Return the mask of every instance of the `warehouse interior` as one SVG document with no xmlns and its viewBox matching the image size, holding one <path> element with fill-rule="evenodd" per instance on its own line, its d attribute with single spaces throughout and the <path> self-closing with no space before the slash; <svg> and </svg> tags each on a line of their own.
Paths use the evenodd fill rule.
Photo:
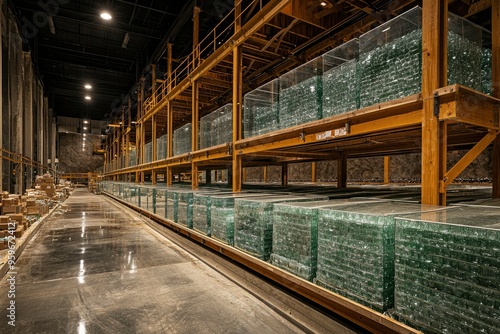
<svg viewBox="0 0 500 334">
<path fill-rule="evenodd" d="M 46 0 L 0 0 L 1 14 L 1 183 L 0 255 L 4 256 L 0 300 L 9 304 L 9 257 L 16 257 L 19 270 L 18 331 L 60 332 L 214 332 L 241 331 L 355 333 L 494 333 L 500 332 L 500 136 L 500 0 L 191 0 L 184 2 L 153 0 Z M 41 311 L 38 317 L 25 320 L 23 308 L 43 309 L 44 303 L 55 306 L 62 319 Z M 132 297 L 121 292 L 127 285 L 142 292 L 142 283 L 150 287 L 141 299 L 126 306 Z M 154 268 L 185 283 L 181 294 L 174 283 L 155 276 Z M 205 278 L 222 291 L 220 298 L 202 287 Z M 80 292 L 58 305 L 63 294 L 75 288 Z M 105 272 L 110 275 L 99 289 L 92 290 Z M 210 309 L 210 299 L 217 299 L 218 313 Z M 36 292 L 38 283 L 48 287 L 44 294 Z M 241 315 L 226 303 L 242 305 Z M 165 300 L 177 297 L 175 308 Z M 0 328 L 7 330 L 12 325 L 5 321 Z M 95 297 L 105 294 L 108 304 Z M 66 282 L 52 286 L 53 279 Z M 58 248 L 64 253 L 53 258 Z"/>
</svg>

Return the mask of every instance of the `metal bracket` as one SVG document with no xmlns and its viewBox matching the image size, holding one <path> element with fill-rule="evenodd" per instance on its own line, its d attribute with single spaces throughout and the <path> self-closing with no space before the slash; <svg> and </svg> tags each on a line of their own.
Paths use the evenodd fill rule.
<svg viewBox="0 0 500 334">
<path fill-rule="evenodd" d="M 192 162 L 193 158 L 192 154 L 191 153 L 190 151 L 188 154 L 188 158 L 189 162 Z"/>
<path fill-rule="evenodd" d="M 233 147 L 232 143 L 228 143 L 228 155 L 233 155 Z"/>
<path fill-rule="evenodd" d="M 346 134 L 350 134 L 350 129 L 351 131 L 350 125 L 351 127 L 351 121 L 349 120 L 347 120 L 345 126 L 345 128 Z"/>
<path fill-rule="evenodd" d="M 305 139 L 306 135 L 304 130 L 303 129 L 299 136 L 300 139 L 304 142 L 305 142 Z"/>
<path fill-rule="evenodd" d="M 207 150 L 205 153 L 205 157 L 208 158 L 209 156 L 209 154 Z"/>
<path fill-rule="evenodd" d="M 434 92 L 434 115 L 435 117 L 439 117 L 440 107 L 440 101 L 438 92 Z"/>
</svg>

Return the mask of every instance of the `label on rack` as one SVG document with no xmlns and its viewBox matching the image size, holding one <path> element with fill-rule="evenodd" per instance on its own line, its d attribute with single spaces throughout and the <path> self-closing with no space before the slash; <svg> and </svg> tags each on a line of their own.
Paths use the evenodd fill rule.
<svg viewBox="0 0 500 334">
<path fill-rule="evenodd" d="M 343 128 L 335 129 L 334 136 L 335 137 L 343 136 L 347 135 L 347 131 L 346 127 L 341 127 Z"/>
<path fill-rule="evenodd" d="M 316 136 L 316 140 L 321 140 L 326 139 L 332 137 L 332 131 L 330 130 L 328 131 L 326 131 L 321 133 L 317 133 Z"/>
</svg>

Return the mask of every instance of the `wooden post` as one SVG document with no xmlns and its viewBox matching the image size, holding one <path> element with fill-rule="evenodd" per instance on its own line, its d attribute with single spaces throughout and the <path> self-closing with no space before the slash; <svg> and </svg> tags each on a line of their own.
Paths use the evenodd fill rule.
<svg viewBox="0 0 500 334">
<path fill-rule="evenodd" d="M 287 186 L 288 184 L 288 163 L 287 165 L 286 163 L 281 166 L 282 168 L 281 177 L 282 175 L 281 181 L 283 186 Z"/>
<path fill-rule="evenodd" d="M 199 121 L 199 86 L 198 81 L 194 80 L 192 84 L 192 146 L 191 151 L 193 152 L 198 150 Z M 192 189 L 198 189 L 198 168 L 197 163 L 192 162 L 192 179 L 191 177 L 192 185 Z"/>
<path fill-rule="evenodd" d="M 151 96 L 152 100 L 156 102 L 156 64 L 151 64 L 151 75 L 152 79 L 151 88 L 152 89 Z"/>
<path fill-rule="evenodd" d="M 233 85 L 232 108 L 232 128 L 233 132 L 232 141 L 232 145 L 234 148 L 236 142 L 241 139 L 242 129 L 241 130 L 242 110 L 243 93 L 242 62 L 242 50 L 241 46 L 233 47 Z M 233 150 L 232 165 L 232 173 L 231 177 L 232 181 L 232 188 L 233 192 L 240 192 L 242 188 L 242 156 L 235 150 Z M 235 0 L 235 33 L 241 30 L 241 1 Z"/>
<path fill-rule="evenodd" d="M 311 178 L 311 182 L 315 183 L 317 180 L 317 175 L 316 170 L 317 172 L 317 167 L 316 162 L 312 162 L 311 168 L 312 172 Z"/>
<path fill-rule="evenodd" d="M 167 158 L 173 157 L 173 112 L 172 103 L 168 101 L 167 106 Z M 167 47 L 167 92 L 170 92 L 172 88 L 172 44 L 168 42 Z M 172 168 L 168 167 L 167 168 L 166 182 L 167 186 L 172 186 L 173 177 Z"/>
<path fill-rule="evenodd" d="M 385 156 L 384 159 L 384 184 L 389 184 L 390 182 L 390 160 L 391 160 L 390 156 Z"/>
<path fill-rule="evenodd" d="M 127 128 L 127 132 L 125 142 L 125 148 L 126 152 L 125 161 L 126 166 L 124 167 L 128 167 L 130 164 L 130 142 L 131 122 L 131 99 L 129 99 L 128 102 L 128 113 Z M 127 173 L 127 177 L 128 179 L 128 175 Z M 126 180 L 129 181 L 131 180 Z"/>
<path fill-rule="evenodd" d="M 492 1 L 492 53 L 492 81 L 493 87 L 492 96 L 496 98 L 500 98 L 500 1 Z M 492 192 L 493 198 L 500 198 L 500 139 L 498 136 L 493 143 L 493 160 L 492 173 L 493 171 L 492 180 Z"/>
<path fill-rule="evenodd" d="M 157 158 L 157 130 L 157 126 L 156 122 L 157 120 L 157 116 L 156 114 L 152 116 L 152 155 L 151 160 L 156 162 Z M 156 176 L 157 178 L 157 170 L 153 168 L 152 169 L 152 185 L 156 185 L 157 183 Z"/>
<path fill-rule="evenodd" d="M 263 182 L 266 183 L 268 182 L 267 167 L 268 166 L 264 166 L 263 169 Z"/>
<path fill-rule="evenodd" d="M 447 84 L 447 32 L 448 0 L 423 0 L 422 27 L 422 90 L 423 106 L 422 129 L 422 204 L 439 205 L 442 198 L 439 187 L 440 175 L 443 161 L 442 156 L 443 152 L 439 152 L 444 148 L 440 144 L 440 129 L 438 116 L 434 115 L 434 91 L 439 88 Z"/>
<path fill-rule="evenodd" d="M 247 181 L 247 168 L 243 168 L 243 183 L 246 183 Z"/>
<path fill-rule="evenodd" d="M 206 175 L 205 177 L 206 183 L 206 184 L 210 184 L 212 183 L 211 172 L 213 171 L 209 170 L 207 170 L 205 171 Z"/>
<path fill-rule="evenodd" d="M 338 159 L 337 178 L 337 188 L 342 189 L 347 188 L 347 155 L 342 153 L 340 159 Z"/>
<path fill-rule="evenodd" d="M 193 11 L 193 61 L 192 66 L 193 70 L 198 66 L 199 62 L 199 50 L 198 46 L 199 42 L 199 17 L 201 9 L 197 6 L 194 6 Z"/>
</svg>

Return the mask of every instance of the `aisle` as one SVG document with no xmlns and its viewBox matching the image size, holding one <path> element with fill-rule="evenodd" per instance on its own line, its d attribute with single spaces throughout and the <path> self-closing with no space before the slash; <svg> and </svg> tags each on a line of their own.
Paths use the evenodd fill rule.
<svg viewBox="0 0 500 334">
<path fill-rule="evenodd" d="M 1 308 L 0 333 L 175 333 L 286 333 L 301 332 L 297 328 L 253 296 L 167 240 L 159 236 L 138 219 L 120 209 L 103 196 L 90 195 L 86 189 L 77 189 L 66 202 L 70 209 L 66 212 L 54 215 L 43 227 L 18 260 L 15 290 L 15 327 L 8 325 L 7 308 L 9 302 L 7 276 L 3 278 L 0 287 L 0 302 Z"/>
</svg>

